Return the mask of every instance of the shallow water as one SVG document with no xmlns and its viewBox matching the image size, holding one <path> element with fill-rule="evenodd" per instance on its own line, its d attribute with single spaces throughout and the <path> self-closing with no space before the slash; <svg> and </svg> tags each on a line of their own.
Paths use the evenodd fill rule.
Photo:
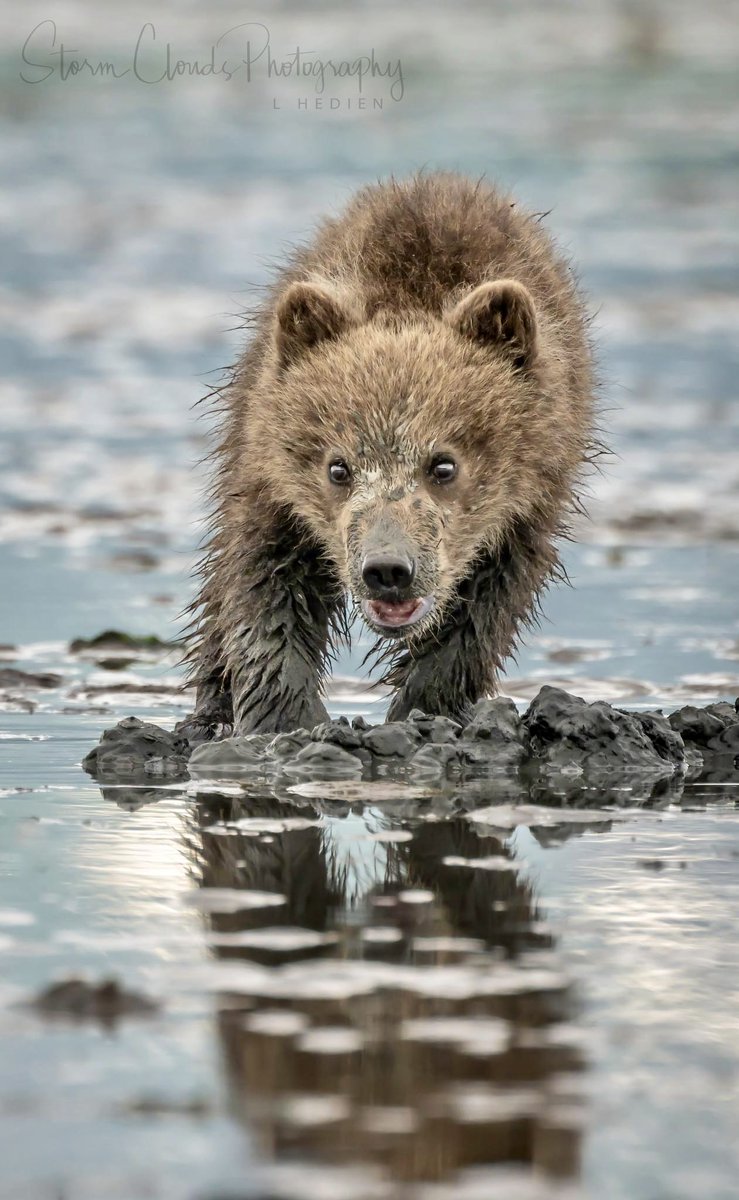
<svg viewBox="0 0 739 1200">
<path fill-rule="evenodd" d="M 618 798 L 580 794 L 574 811 L 558 796 L 537 795 L 534 807 L 509 784 L 488 782 L 456 795 L 397 784 L 308 784 L 275 794 L 235 783 L 195 783 L 164 788 L 97 787 L 72 765 L 93 735 L 91 719 L 59 714 L 30 723 L 50 741 L 13 744 L 14 722 L 5 725 L 0 902 L 0 941 L 4 964 L 0 1023 L 3 1196 L 251 1196 L 320 1197 L 560 1195 L 639 1196 L 732 1196 L 739 1159 L 735 1127 L 739 1048 L 737 1029 L 739 785 L 695 783 L 652 798 L 636 785 Z M 109 977 L 161 1003 L 159 1013 L 111 1022 L 44 1016 L 27 1007 L 34 994 L 69 973 Z"/>
<path fill-rule="evenodd" d="M 576 261 L 596 315 L 605 438 L 616 453 L 590 481 L 590 516 L 563 553 L 574 587 L 554 589 L 504 688 L 522 705 L 546 682 L 633 708 L 710 702 L 739 694 L 739 499 L 737 126 L 739 29 L 730 4 L 630 5 L 554 0 L 525 5 L 421 6 L 282 6 L 268 17 L 274 50 L 314 46 L 324 58 L 368 51 L 403 58 L 405 95 L 367 113 L 351 108 L 301 108 L 302 84 L 191 78 L 156 87 L 120 80 L 20 81 L 16 49 L 46 11 L 2 12 L 0 159 L 8 178 L 0 211 L 0 356 L 0 668 L 57 675 L 40 688 L 13 676 L 0 685 L 0 1191 L 1 1200 L 267 1200 L 449 1200 L 575 1196 L 608 1200 L 734 1200 L 738 1170 L 739 784 L 720 780 L 612 793 L 528 796 L 491 782 L 461 794 L 337 784 L 266 794 L 233 784 L 99 789 L 78 767 L 102 729 L 132 712 L 169 726 L 189 707 L 173 651 L 119 657 L 71 653 L 69 641 L 113 628 L 172 641 L 193 588 L 189 576 L 203 522 L 201 458 L 209 425 L 189 411 L 239 346 L 238 317 L 278 252 L 365 180 L 425 163 L 496 176 L 539 212 Z M 145 20 L 182 53 L 200 53 L 244 15 L 227 2 L 165 14 L 133 3 L 118 11 L 74 0 L 56 20 L 67 44 L 124 62 Z M 106 1021 L 46 1017 L 28 1002 L 60 977 L 113 978 L 160 1003 L 157 1014 Z M 361 680 L 362 630 L 330 688 L 330 711 L 381 720 L 387 699 Z"/>
</svg>

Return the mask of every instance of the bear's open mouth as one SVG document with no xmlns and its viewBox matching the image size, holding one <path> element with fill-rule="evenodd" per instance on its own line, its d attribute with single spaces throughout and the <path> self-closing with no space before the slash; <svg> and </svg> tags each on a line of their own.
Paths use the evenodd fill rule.
<svg viewBox="0 0 739 1200">
<path fill-rule="evenodd" d="M 429 596 L 399 601 L 365 600 L 361 603 L 364 614 L 372 624 L 385 628 L 398 629 L 415 624 L 426 616 L 434 606 L 434 596 Z"/>
</svg>

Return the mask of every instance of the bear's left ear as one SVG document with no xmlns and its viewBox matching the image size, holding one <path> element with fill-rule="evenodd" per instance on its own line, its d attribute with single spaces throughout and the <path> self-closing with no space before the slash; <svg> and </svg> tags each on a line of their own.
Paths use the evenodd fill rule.
<svg viewBox="0 0 739 1200">
<path fill-rule="evenodd" d="M 280 367 L 287 367 L 308 350 L 325 340 L 336 338 L 354 322 L 354 316 L 343 304 L 329 283 L 320 283 L 299 281 L 290 285 L 279 301 L 276 310 L 276 345 Z"/>
<path fill-rule="evenodd" d="M 447 315 L 446 320 L 462 335 L 484 344 L 500 346 L 510 352 L 517 366 L 524 367 L 530 366 L 536 356 L 537 346 L 537 324 L 532 297 L 523 285 L 512 279 L 503 279 L 481 284 L 461 299 Z"/>
</svg>

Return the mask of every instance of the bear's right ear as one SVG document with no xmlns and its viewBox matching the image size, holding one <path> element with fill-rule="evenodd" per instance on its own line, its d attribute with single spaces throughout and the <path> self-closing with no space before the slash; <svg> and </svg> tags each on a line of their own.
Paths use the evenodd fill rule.
<svg viewBox="0 0 739 1200">
<path fill-rule="evenodd" d="M 329 284 L 298 281 L 290 285 L 277 304 L 276 315 L 276 347 L 280 367 L 285 368 L 294 362 L 305 352 L 325 340 L 336 338 L 354 322 L 354 317 L 342 303 Z"/>
</svg>

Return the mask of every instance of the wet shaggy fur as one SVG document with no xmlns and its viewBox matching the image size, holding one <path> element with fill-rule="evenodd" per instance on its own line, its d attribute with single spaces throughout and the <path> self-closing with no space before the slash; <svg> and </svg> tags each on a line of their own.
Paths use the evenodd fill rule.
<svg viewBox="0 0 739 1200">
<path fill-rule="evenodd" d="M 310 727 L 326 717 L 320 694 L 333 649 L 346 633 L 352 604 L 367 598 L 361 567 L 369 548 L 400 550 L 416 563 L 413 596 L 434 596 L 433 611 L 417 625 L 378 643 L 384 678 L 395 690 L 389 716 L 399 720 L 413 708 L 457 716 L 497 687 L 498 672 L 559 566 L 556 543 L 565 531 L 583 465 L 592 453 L 593 379 L 586 318 L 573 278 L 536 216 L 526 214 L 491 184 L 435 173 L 367 187 L 355 196 L 341 216 L 324 221 L 311 243 L 293 254 L 253 316 L 250 343 L 221 394 L 225 413 L 214 465 L 214 522 L 203 571 L 190 659 L 197 688 L 195 723 L 206 736 L 220 726 L 242 733 Z M 458 471 L 452 483 L 436 482 L 431 469 L 440 454 L 453 456 Z M 336 487 L 327 466 L 338 459 L 351 467 L 350 484 Z"/>
</svg>

